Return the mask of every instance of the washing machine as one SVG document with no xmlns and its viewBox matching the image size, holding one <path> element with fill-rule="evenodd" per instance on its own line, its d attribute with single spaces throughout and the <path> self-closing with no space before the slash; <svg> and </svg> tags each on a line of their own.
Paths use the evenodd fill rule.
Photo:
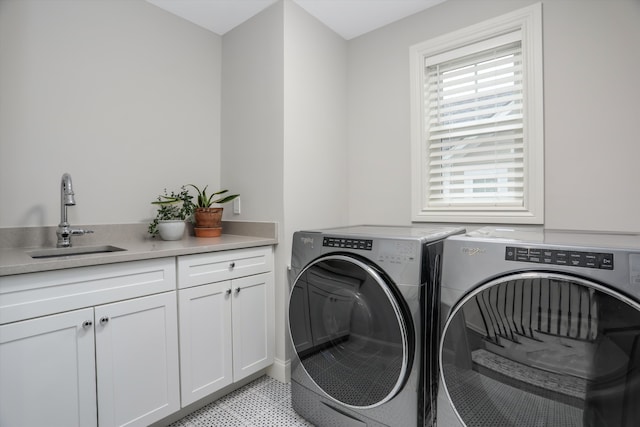
<svg viewBox="0 0 640 427">
<path fill-rule="evenodd" d="M 522 230 L 503 228 L 483 228 L 465 235 L 451 237 L 444 244 L 441 296 L 442 329 L 439 353 L 440 377 L 437 405 L 438 427 L 470 426 L 579 426 L 630 427 L 640 425 L 640 235 L 594 234 L 545 230 Z"/>
<path fill-rule="evenodd" d="M 437 384 L 436 358 L 437 339 L 438 303 L 438 289 L 443 238 L 465 231 L 454 227 L 428 228 L 369 226 L 365 225 L 294 233 L 291 266 L 289 278 L 291 287 L 288 317 L 290 336 L 294 351 L 291 368 L 292 406 L 298 414 L 317 426 L 420 426 L 432 424 L 432 404 Z"/>
</svg>

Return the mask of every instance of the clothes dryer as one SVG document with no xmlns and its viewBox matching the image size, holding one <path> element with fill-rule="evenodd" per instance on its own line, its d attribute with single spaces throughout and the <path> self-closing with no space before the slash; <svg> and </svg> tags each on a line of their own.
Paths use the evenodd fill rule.
<svg viewBox="0 0 640 427">
<path fill-rule="evenodd" d="M 440 346 L 440 382 L 437 411 L 438 425 L 442 427 L 467 426 L 586 426 L 633 427 L 640 423 L 640 236 L 593 234 L 542 230 L 536 231 L 485 228 L 460 236 L 455 236 L 445 241 L 441 296 L 443 324 Z"/>
<path fill-rule="evenodd" d="M 357 226 L 333 229 L 295 232 L 293 239 L 290 277 L 291 291 L 288 316 L 290 335 L 294 351 L 291 376 L 293 409 L 316 426 L 421 426 L 432 424 L 432 407 L 437 379 L 436 355 L 437 339 L 438 303 L 438 291 L 443 238 L 464 231 L 453 227 L 431 228 Z"/>
</svg>

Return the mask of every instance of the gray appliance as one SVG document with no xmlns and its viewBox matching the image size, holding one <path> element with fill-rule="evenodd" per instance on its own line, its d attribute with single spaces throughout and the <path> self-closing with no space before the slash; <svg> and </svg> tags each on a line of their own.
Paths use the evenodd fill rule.
<svg viewBox="0 0 640 427">
<path fill-rule="evenodd" d="M 439 426 L 593 426 L 626 427 L 637 426 L 640 421 L 640 236 L 596 234 L 542 230 L 533 231 L 492 228 L 483 228 L 465 235 L 450 237 L 444 245 L 441 297 L 443 320 L 440 347 L 440 386 L 438 392 L 437 420 Z"/>
<path fill-rule="evenodd" d="M 293 237 L 290 278 L 289 329 L 294 351 L 291 370 L 293 409 L 316 426 L 416 426 L 431 425 L 437 375 L 435 353 L 437 346 L 437 328 L 432 327 L 438 320 L 438 289 L 443 238 L 465 230 L 451 227 L 430 228 L 368 226 L 355 226 L 342 228 L 296 232 Z"/>
</svg>

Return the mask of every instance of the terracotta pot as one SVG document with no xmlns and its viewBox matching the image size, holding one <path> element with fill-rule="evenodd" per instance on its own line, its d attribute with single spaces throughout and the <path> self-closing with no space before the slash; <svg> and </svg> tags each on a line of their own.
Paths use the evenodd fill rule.
<svg viewBox="0 0 640 427">
<path fill-rule="evenodd" d="M 214 228 L 210 228 L 194 227 L 194 232 L 196 237 L 217 237 L 221 235 L 222 228 L 220 227 Z"/>
<path fill-rule="evenodd" d="M 223 208 L 196 208 L 194 213 L 195 219 L 195 228 L 221 228 L 221 223 Z"/>
</svg>

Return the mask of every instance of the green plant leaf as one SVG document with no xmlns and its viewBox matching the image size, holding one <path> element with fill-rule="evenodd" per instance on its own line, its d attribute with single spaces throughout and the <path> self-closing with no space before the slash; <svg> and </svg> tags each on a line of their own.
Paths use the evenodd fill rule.
<svg viewBox="0 0 640 427">
<path fill-rule="evenodd" d="M 225 203 L 235 199 L 240 195 L 230 195 L 223 198 L 219 198 L 214 201 L 214 197 L 228 192 L 228 190 L 226 189 L 215 192 L 209 195 L 206 192 L 208 185 L 204 187 L 201 191 L 200 188 L 193 184 L 187 184 L 187 186 L 192 187 L 197 191 L 196 204 L 194 207 L 201 208 L 206 208 L 211 207 L 212 204 L 217 203 Z"/>
<path fill-rule="evenodd" d="M 212 203 L 216 203 L 221 204 L 229 202 L 239 197 L 239 194 L 233 194 L 235 195 L 230 195 L 223 198 L 221 198 L 212 202 Z"/>
<path fill-rule="evenodd" d="M 179 192 L 174 192 L 168 193 L 166 189 L 164 190 L 163 194 L 159 195 L 157 199 L 151 203 L 158 206 L 156 216 L 149 225 L 148 230 L 153 237 L 157 232 L 157 223 L 161 220 L 185 220 L 192 216 L 194 209 L 193 196 L 191 196 L 185 186 L 182 186 Z"/>
</svg>

